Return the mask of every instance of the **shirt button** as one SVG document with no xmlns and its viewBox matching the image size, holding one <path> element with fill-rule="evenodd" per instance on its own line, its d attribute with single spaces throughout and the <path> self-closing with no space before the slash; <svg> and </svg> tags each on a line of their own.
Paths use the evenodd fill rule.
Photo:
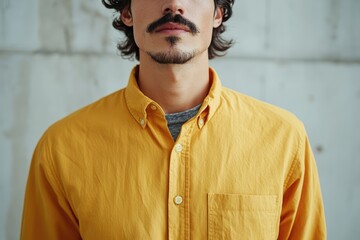
<svg viewBox="0 0 360 240">
<path fill-rule="evenodd" d="M 177 145 L 176 143 L 175 150 L 176 152 L 180 153 L 181 152 L 183 147 L 182 146 L 182 145 L 178 143 Z"/>
<path fill-rule="evenodd" d="M 180 196 L 176 196 L 174 199 L 175 204 L 179 205 L 182 204 L 183 200 L 184 199 Z"/>
<path fill-rule="evenodd" d="M 198 121 L 198 124 L 199 128 L 202 128 L 204 124 L 204 121 L 201 117 Z"/>
<path fill-rule="evenodd" d="M 150 108 L 155 111 L 156 109 L 157 111 L 157 107 L 154 105 L 150 105 Z"/>
<path fill-rule="evenodd" d="M 145 124 L 145 120 L 141 118 L 139 121 L 142 126 Z"/>
</svg>

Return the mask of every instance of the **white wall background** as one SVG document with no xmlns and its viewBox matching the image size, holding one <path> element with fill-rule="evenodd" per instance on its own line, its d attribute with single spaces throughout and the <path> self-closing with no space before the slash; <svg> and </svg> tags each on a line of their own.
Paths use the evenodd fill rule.
<svg viewBox="0 0 360 240">
<path fill-rule="evenodd" d="M 359 239 L 360 233 L 360 41 L 360 0 L 235 0 L 234 17 L 228 22 L 228 33 L 237 43 L 226 57 L 211 62 L 221 76 L 224 85 L 290 110 L 303 120 L 308 131 L 319 169 L 328 226 L 328 239 Z M 43 132 L 50 124 L 73 111 L 107 94 L 125 86 L 130 69 L 136 63 L 123 60 L 116 54 L 115 46 L 119 35 L 111 27 L 112 12 L 104 8 L 99 0 L 0 0 L 0 240 L 13 240 L 19 238 L 24 190 L 33 148 Z"/>
</svg>

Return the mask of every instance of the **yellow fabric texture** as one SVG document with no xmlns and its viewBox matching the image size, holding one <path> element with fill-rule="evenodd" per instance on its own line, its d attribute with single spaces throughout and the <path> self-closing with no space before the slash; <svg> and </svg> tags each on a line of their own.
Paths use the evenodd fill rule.
<svg viewBox="0 0 360 240">
<path fill-rule="evenodd" d="M 45 133 L 35 149 L 28 179 L 24 204 L 21 240 L 124 239 L 292 239 L 326 239 L 325 219 L 317 169 L 303 124 L 295 117 L 286 111 L 221 86 L 216 72 L 210 68 L 211 89 L 197 115 L 184 124 L 176 142 L 172 139 L 161 107 L 155 102 L 143 95 L 136 83 L 136 66 L 130 75 L 128 86 L 70 115 L 51 126 Z"/>
</svg>

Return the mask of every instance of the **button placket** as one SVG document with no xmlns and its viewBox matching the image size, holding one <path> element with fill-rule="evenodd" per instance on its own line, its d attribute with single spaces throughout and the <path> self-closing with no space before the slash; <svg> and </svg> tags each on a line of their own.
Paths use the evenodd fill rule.
<svg viewBox="0 0 360 240">
<path fill-rule="evenodd" d="M 187 155 L 183 153 L 186 151 L 186 145 L 182 142 L 180 137 L 173 147 L 170 157 L 169 181 L 168 210 L 169 237 L 169 239 L 182 239 L 185 232 L 186 221 L 185 214 L 185 190 L 186 188 L 185 184 L 186 180 L 185 179 L 186 175 L 185 172 L 185 159 L 182 159 Z"/>
</svg>

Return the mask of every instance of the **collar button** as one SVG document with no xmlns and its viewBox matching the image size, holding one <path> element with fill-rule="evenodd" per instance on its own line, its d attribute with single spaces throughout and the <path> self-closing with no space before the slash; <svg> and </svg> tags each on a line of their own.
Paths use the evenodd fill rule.
<svg viewBox="0 0 360 240">
<path fill-rule="evenodd" d="M 142 117 L 139 121 L 139 122 L 143 127 L 145 125 L 145 121 Z"/>
</svg>

